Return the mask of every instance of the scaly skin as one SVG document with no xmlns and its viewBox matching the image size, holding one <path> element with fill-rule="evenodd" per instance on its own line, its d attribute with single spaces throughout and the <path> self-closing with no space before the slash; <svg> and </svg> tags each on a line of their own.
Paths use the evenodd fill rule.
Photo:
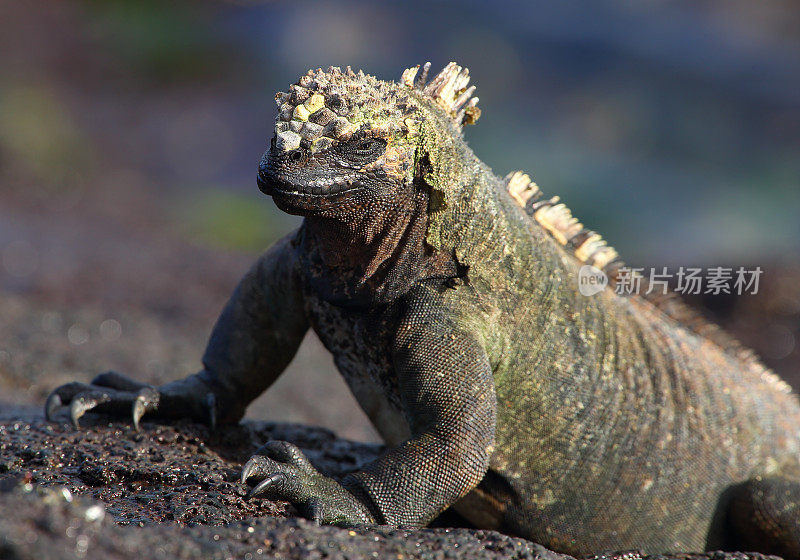
<svg viewBox="0 0 800 560">
<path fill-rule="evenodd" d="M 301 227 L 271 249 L 242 281 L 214 329 L 200 374 L 154 389 L 112 373 L 88 385 L 71 384 L 57 389 L 47 402 L 49 417 L 60 404 L 71 404 L 75 423 L 84 410 L 132 411 L 137 424 L 142 415 L 185 416 L 214 423 L 238 421 L 247 405 L 272 383 L 291 359 L 309 325 L 317 333 L 370 419 L 392 448 L 382 458 L 338 482 L 320 475 L 297 448 L 284 442 L 268 442 L 243 469 L 242 481 L 257 483 L 252 492 L 290 499 L 317 521 L 342 524 L 371 522 L 423 526 L 451 504 L 478 526 L 513 532 L 574 556 L 627 548 L 650 552 L 740 547 L 800 557 L 797 506 L 800 502 L 800 407 L 796 398 L 762 368 L 682 326 L 644 299 L 618 297 L 611 289 L 589 298 L 577 293 L 578 260 L 506 193 L 506 184 L 475 156 L 462 139 L 461 128 L 479 116 L 462 70 L 451 64 L 428 85 L 411 68 L 397 84 L 337 69 L 310 71 L 286 94 L 280 94 L 276 135 L 259 168 L 259 185 L 285 211 L 306 217 Z"/>
</svg>

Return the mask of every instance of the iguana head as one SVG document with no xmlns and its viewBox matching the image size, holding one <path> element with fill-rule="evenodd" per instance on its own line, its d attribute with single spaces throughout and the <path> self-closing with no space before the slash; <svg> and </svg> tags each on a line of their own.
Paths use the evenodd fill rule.
<svg viewBox="0 0 800 560">
<path fill-rule="evenodd" d="M 423 129 L 434 121 L 459 137 L 461 124 L 474 122 L 479 114 L 473 87 L 467 89 L 468 71 L 452 63 L 426 85 L 429 63 L 419 73 L 419 66 L 406 70 L 399 83 L 382 81 L 360 72 L 335 68 L 311 70 L 286 91 L 275 95 L 279 107 L 274 137 L 260 164 L 258 177 L 259 189 L 273 197 L 278 207 L 292 214 L 346 219 L 356 211 L 369 220 L 369 213 L 397 207 L 405 200 L 411 200 L 415 177 L 420 174 L 420 148 L 424 142 Z"/>
</svg>

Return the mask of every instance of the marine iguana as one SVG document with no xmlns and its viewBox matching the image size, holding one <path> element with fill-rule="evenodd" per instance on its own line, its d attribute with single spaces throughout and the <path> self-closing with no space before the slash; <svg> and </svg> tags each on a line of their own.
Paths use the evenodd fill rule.
<svg viewBox="0 0 800 560">
<path fill-rule="evenodd" d="M 407 69 L 397 83 L 337 68 L 311 70 L 276 99 L 279 107 L 274 137 L 259 166 L 258 185 L 284 211 L 305 217 L 301 226 L 267 251 L 241 281 L 213 329 L 200 373 L 154 388 L 110 371 L 89 384 L 73 383 L 56 388 L 45 405 L 48 418 L 68 404 L 74 424 L 87 409 L 131 415 L 136 428 L 142 416 L 189 417 L 212 424 L 238 422 L 249 403 L 270 386 L 289 363 L 309 327 L 315 330 L 365 412 L 391 448 L 381 457 L 340 481 L 321 476 L 294 444 L 268 441 L 243 468 L 242 481 L 256 484 L 250 493 L 290 500 L 316 521 L 341 524 L 364 523 L 424 526 L 450 505 L 479 527 L 501 529 L 573 555 L 634 548 L 648 552 L 726 548 L 754 549 L 800 559 L 800 405 L 787 386 L 734 341 L 674 300 L 621 297 L 609 288 L 590 298 L 578 294 L 577 271 L 585 263 L 607 272 L 613 281 L 621 260 L 599 236 L 584 228 L 557 199 L 539 200 L 539 189 L 521 172 L 501 179 L 476 157 L 464 141 L 462 127 L 480 116 L 467 70 L 452 62 L 428 83 L 429 65 Z"/>
</svg>

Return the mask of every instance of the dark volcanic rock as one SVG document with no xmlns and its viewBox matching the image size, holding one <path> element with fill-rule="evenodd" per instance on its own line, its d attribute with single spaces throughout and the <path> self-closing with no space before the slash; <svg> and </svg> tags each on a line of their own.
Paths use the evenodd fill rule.
<svg viewBox="0 0 800 560">
<path fill-rule="evenodd" d="M 264 440 L 288 439 L 300 446 L 323 473 L 339 476 L 376 457 L 382 447 L 337 439 L 327 430 L 284 424 L 249 423 L 212 432 L 202 426 L 186 423 L 170 426 L 145 424 L 139 433 L 124 424 L 99 422 L 97 417 L 90 417 L 81 430 L 40 420 L 0 422 L 0 511 L 20 513 L 0 517 L 0 557 L 5 558 L 233 558 L 279 557 L 292 558 L 354 558 L 373 557 L 482 558 L 501 557 L 534 558 L 542 549 L 533 543 L 492 532 L 463 529 L 406 530 L 381 527 L 319 527 L 295 516 L 291 505 L 267 500 L 246 501 L 246 487 L 237 481 L 241 465 Z"/>
<path fill-rule="evenodd" d="M 121 559 L 242 558 L 460 558 L 524 558 L 548 560 L 574 560 L 525 540 L 493 532 L 463 528 L 410 529 L 366 526 L 349 528 L 319 526 L 298 517 L 290 504 L 260 499 L 246 501 L 246 488 L 237 481 L 241 465 L 260 444 L 269 439 L 291 440 L 303 449 L 322 472 L 337 477 L 378 456 L 382 446 L 340 440 L 327 430 L 288 424 L 248 423 L 211 432 L 205 427 L 188 423 L 166 426 L 145 423 L 140 433 L 122 423 L 106 423 L 90 413 L 80 430 L 36 419 L 28 421 L 0 420 L 0 559 L 117 558 Z M 763 560 L 761 554 L 707 554 L 649 557 L 694 560 Z M 634 553 L 596 557 L 611 560 L 639 560 L 647 557 Z"/>
<path fill-rule="evenodd" d="M 128 425 L 121 423 L 99 423 L 96 416 L 77 431 L 64 424 L 49 424 L 39 420 L 0 422 L 0 478 L 23 476 L 28 483 L 45 486 L 61 485 L 74 495 L 85 495 L 106 503 L 109 516 L 119 524 L 138 524 L 173 521 L 184 524 L 203 524 L 220 525 L 248 517 L 292 515 L 294 510 L 288 504 L 256 499 L 251 501 L 245 499 L 247 488 L 238 482 L 241 465 L 261 443 L 270 439 L 291 440 L 307 451 L 309 456 L 324 473 L 336 476 L 353 469 L 375 457 L 381 446 L 339 440 L 330 431 L 287 424 L 250 423 L 221 429 L 213 433 L 202 425 L 182 423 L 172 426 L 146 424 L 141 432 L 136 432 Z"/>
<path fill-rule="evenodd" d="M 241 520 L 218 527 L 205 525 L 185 526 L 164 523 L 148 524 L 143 527 L 120 526 L 112 522 L 99 503 L 74 497 L 64 490 L 35 488 L 28 484 L 0 496 L 0 507 L 5 511 L 26 512 L 21 516 L 3 516 L 0 520 L 0 557 L 9 559 L 110 558 L 130 559 L 235 558 L 323 558 L 340 559 L 377 558 L 551 558 L 555 560 L 572 560 L 566 556 L 550 553 L 532 543 L 491 532 L 450 529 L 409 530 L 363 527 L 348 529 L 317 525 L 302 519 L 265 518 Z"/>
</svg>

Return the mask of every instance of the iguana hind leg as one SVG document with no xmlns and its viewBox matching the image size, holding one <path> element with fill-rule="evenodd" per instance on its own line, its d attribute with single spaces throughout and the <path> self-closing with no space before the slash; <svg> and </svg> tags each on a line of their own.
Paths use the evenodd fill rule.
<svg viewBox="0 0 800 560">
<path fill-rule="evenodd" d="M 800 558 L 800 481 L 779 476 L 765 476 L 751 479 L 736 487 L 733 492 L 728 517 L 731 541 L 730 546 L 740 550 L 756 550 L 763 553 L 779 555 L 787 560 Z"/>
</svg>

